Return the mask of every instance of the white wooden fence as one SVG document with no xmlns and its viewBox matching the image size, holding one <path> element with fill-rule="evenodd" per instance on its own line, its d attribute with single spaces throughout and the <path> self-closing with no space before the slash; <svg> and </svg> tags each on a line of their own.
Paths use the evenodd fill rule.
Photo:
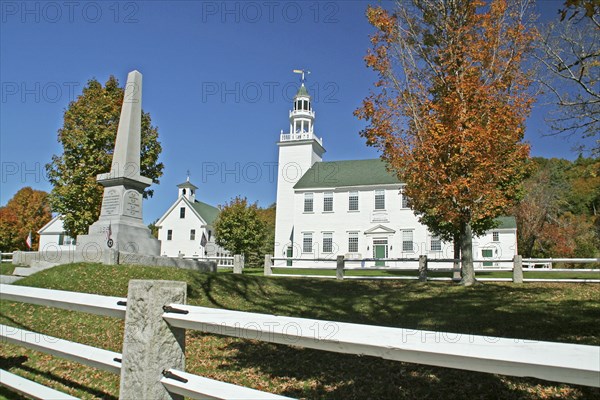
<svg viewBox="0 0 600 400">
<path fill-rule="evenodd" d="M 430 258 L 424 255 L 418 258 L 354 259 L 347 259 L 343 256 L 339 256 L 335 259 L 330 258 L 318 259 L 288 258 L 275 258 L 266 254 L 264 264 L 264 276 L 321 278 L 330 279 L 379 280 L 404 279 L 402 280 L 441 281 L 460 280 L 460 270 L 446 267 L 439 267 L 434 264 L 442 263 L 446 264 L 461 260 Z M 541 269 L 532 267 L 523 269 L 523 265 L 536 265 L 541 264 L 552 265 L 552 263 L 600 263 L 600 258 L 585 258 L 523 259 L 517 255 L 513 259 L 496 259 L 492 260 L 498 266 L 474 268 L 475 272 L 512 272 L 513 276 L 509 278 L 493 277 L 476 277 L 480 281 L 512 281 L 517 283 L 528 282 L 565 282 L 600 283 L 600 279 L 586 278 L 571 279 L 567 278 L 523 278 L 523 272 L 572 272 L 586 274 L 598 274 L 600 269 L 568 269 L 546 268 Z M 345 271 L 353 270 L 372 271 L 418 272 L 418 276 L 404 275 L 377 276 L 369 275 L 346 275 Z M 364 263 L 372 261 L 391 262 L 395 265 L 399 263 L 418 263 L 420 267 L 363 267 Z M 436 277 L 428 276 L 428 271 L 453 273 L 453 277 Z M 300 270 L 307 271 L 307 274 L 281 273 L 273 273 L 274 268 L 281 270 Z M 292 262 L 296 261 L 303 262 L 303 265 L 274 265 L 275 261 L 281 261 Z M 336 271 L 336 275 L 326 275 L 310 274 L 310 271 Z M 474 263 L 483 263 L 491 260 L 474 260 Z M 307 266 L 305 262 L 313 262 L 315 266 Z"/>
<path fill-rule="evenodd" d="M 1 253 L 0 254 L 0 263 L 6 262 L 8 263 L 12 263 L 13 255 L 13 253 L 11 252 L 3 252 Z"/>
<path fill-rule="evenodd" d="M 240 270 L 244 268 L 244 255 L 235 255 L 233 256 L 222 256 L 208 257 L 186 256 L 182 257 L 185 259 L 190 259 L 200 261 L 214 261 L 217 263 L 217 267 L 225 269 L 229 268 L 233 268 L 234 272 L 237 271 L 238 263 Z"/>
<path fill-rule="evenodd" d="M 185 329 L 348 354 L 368 355 L 385 359 L 474 371 L 534 378 L 596 387 L 600 387 L 600 346 L 570 344 L 374 326 L 209 308 L 169 302 L 174 284 L 179 284 L 179 292 L 185 299 L 186 283 L 167 281 L 130 281 L 128 299 L 123 298 L 0 284 L 0 299 L 30 303 L 125 319 L 125 338 L 134 341 L 142 339 L 145 349 L 139 349 L 129 341 L 125 340 L 122 354 L 44 335 L 9 326 L 0 325 L 0 337 L 2 341 L 33 349 L 121 375 L 121 398 L 134 398 L 144 393 L 153 393 L 153 398 L 171 399 L 177 395 L 195 398 L 240 399 L 284 399 L 285 397 L 218 381 L 183 372 L 184 360 L 168 359 L 173 349 L 164 348 L 171 337 L 179 335 L 175 343 L 183 353 L 185 345 Z M 0 384 L 33 398 L 68 397 L 35 383 L 2 371 L 0 375 Z M 135 395 L 125 395 L 124 390 L 134 388 Z M 132 352 L 132 347 L 143 352 L 143 357 Z M 139 290 L 141 285 L 153 290 Z M 143 380 L 131 382 L 132 376 Z M 135 359 L 135 363 L 127 359 L 127 355 Z M 152 330 L 156 326 L 167 329 Z M 161 352 L 156 346 L 161 343 Z M 152 359 L 152 354 L 161 360 Z M 127 362 L 128 368 L 121 368 Z"/>
</svg>

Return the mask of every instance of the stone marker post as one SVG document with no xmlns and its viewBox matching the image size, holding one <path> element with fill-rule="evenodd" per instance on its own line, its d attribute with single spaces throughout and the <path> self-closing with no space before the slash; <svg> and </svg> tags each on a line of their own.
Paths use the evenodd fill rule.
<svg viewBox="0 0 600 400">
<path fill-rule="evenodd" d="M 171 327 L 162 319 L 163 306 L 173 303 L 186 304 L 186 282 L 171 281 L 131 280 L 129 283 L 125 324 L 119 399 L 136 400 L 141 399 L 164 400 L 168 399 L 184 399 L 181 396 L 169 393 L 160 382 L 162 371 L 172 368 L 185 371 L 185 330 Z"/>
<path fill-rule="evenodd" d="M 427 280 L 427 256 L 425 255 L 420 255 L 419 258 L 419 265 L 418 269 L 419 273 L 419 278 L 418 278 L 420 282 L 426 282 Z"/>
<path fill-rule="evenodd" d="M 233 273 L 236 274 L 242 274 L 243 264 L 243 262 L 242 255 L 234 255 L 233 269 Z"/>
<path fill-rule="evenodd" d="M 266 254 L 264 260 L 264 275 L 266 276 L 270 276 L 272 273 L 272 267 L 273 265 L 272 256 L 268 254 Z"/>
<path fill-rule="evenodd" d="M 345 265 L 344 257 L 343 255 L 339 255 L 338 257 L 337 255 L 336 266 L 336 279 L 341 280 L 345 279 L 344 278 L 344 263 Z"/>
<path fill-rule="evenodd" d="M 514 257 L 513 264 L 514 262 L 513 269 L 513 283 L 523 283 L 523 275 L 522 260 L 522 256 L 520 255 L 515 255 Z"/>
</svg>

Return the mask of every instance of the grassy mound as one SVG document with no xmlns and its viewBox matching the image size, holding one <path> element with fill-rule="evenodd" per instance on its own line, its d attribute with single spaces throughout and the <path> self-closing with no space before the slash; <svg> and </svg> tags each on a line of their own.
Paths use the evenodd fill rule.
<svg viewBox="0 0 600 400">
<path fill-rule="evenodd" d="M 412 281 L 346 281 L 282 278 L 226 274 L 204 274 L 168 268 L 90 264 L 71 264 L 52 268 L 19 281 L 19 285 L 40 287 L 126 297 L 129 279 L 162 279 L 187 281 L 189 304 L 274 314 L 416 329 L 599 345 L 600 284 L 529 283 L 519 286 L 498 283 L 466 288 L 443 282 L 422 284 Z M 502 376 L 388 361 L 372 357 L 352 356 L 187 331 L 187 371 L 208 377 L 294 397 L 347 399 L 380 398 L 398 399 L 435 398 L 453 399 L 474 398 L 532 399 L 545 398 L 589 399 L 600 398 L 600 390 L 573 385 L 566 385 L 533 379 Z M 119 352 L 122 346 L 123 321 L 115 319 L 19 303 L 1 302 L 0 319 L 3 323 Z M 120 377 L 16 346 L 2 344 L 0 367 L 82 398 L 117 398 Z M 0 397 L 19 398 L 4 390 Z"/>
</svg>

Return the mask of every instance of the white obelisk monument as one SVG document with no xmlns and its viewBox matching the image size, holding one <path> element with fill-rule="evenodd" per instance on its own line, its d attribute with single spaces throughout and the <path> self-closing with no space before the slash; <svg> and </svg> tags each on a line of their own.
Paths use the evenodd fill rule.
<svg viewBox="0 0 600 400">
<path fill-rule="evenodd" d="M 132 71 L 128 75 L 110 172 L 98 175 L 97 180 L 104 188 L 100 218 L 89 227 L 88 235 L 80 235 L 77 239 L 77 250 L 86 252 L 110 249 L 125 252 L 159 256 L 160 252 L 160 242 L 153 237 L 148 227 L 143 223 L 142 214 L 142 194 L 145 188 L 152 184 L 152 180 L 140 175 L 141 139 L 141 124 L 142 74 L 137 71 Z"/>
</svg>

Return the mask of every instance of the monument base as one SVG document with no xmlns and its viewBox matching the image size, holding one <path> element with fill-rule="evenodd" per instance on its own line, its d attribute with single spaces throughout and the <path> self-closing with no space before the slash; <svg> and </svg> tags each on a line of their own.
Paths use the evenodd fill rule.
<svg viewBox="0 0 600 400">
<path fill-rule="evenodd" d="M 150 229 L 142 223 L 134 220 L 128 221 L 122 217 L 117 220 L 105 219 L 101 219 L 90 226 L 88 235 L 79 235 L 77 238 L 76 252 L 86 253 L 110 250 L 154 256 L 160 256 L 160 241 L 152 236 Z M 110 229 L 110 236 L 108 233 Z"/>
</svg>

